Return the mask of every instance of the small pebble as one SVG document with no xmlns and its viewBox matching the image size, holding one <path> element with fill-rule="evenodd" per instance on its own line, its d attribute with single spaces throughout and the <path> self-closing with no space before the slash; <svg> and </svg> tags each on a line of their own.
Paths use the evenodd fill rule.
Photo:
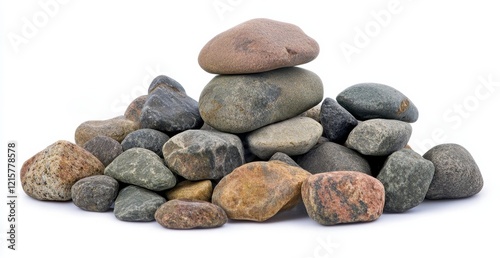
<svg viewBox="0 0 500 258">
<path fill-rule="evenodd" d="M 112 177 L 104 175 L 96 175 L 81 179 L 74 184 L 71 189 L 72 202 L 78 207 L 86 211 L 103 212 L 108 211 L 117 196 L 119 188 L 119 183 Z"/>
<path fill-rule="evenodd" d="M 186 180 L 179 183 L 173 188 L 167 191 L 166 196 L 168 200 L 179 199 L 197 200 L 204 201 L 210 201 L 212 196 L 213 188 L 211 180 L 194 181 L 190 181 Z"/>
<path fill-rule="evenodd" d="M 349 134 L 352 130 L 358 123 L 355 117 L 350 114 L 347 110 L 340 105 L 334 100 L 330 98 L 326 98 L 321 105 L 320 118 L 321 125 L 323 126 L 323 135 L 331 141 L 340 144 L 344 144 Z"/>
<path fill-rule="evenodd" d="M 84 144 L 82 147 L 91 153 L 102 162 L 102 164 L 106 167 L 118 156 L 123 153 L 123 149 L 121 144 L 113 138 L 106 136 L 96 136 Z"/>
<path fill-rule="evenodd" d="M 155 214 L 155 218 L 158 223 L 166 228 L 175 229 L 209 228 L 219 227 L 225 224 L 228 219 L 223 209 L 220 207 L 209 202 L 196 200 L 171 200 L 165 203 L 158 208 Z"/>
<path fill-rule="evenodd" d="M 167 200 L 156 193 L 140 187 L 131 185 L 122 189 L 117 196 L 114 207 L 114 214 L 116 218 L 123 221 L 140 222 L 146 222 L 155 220 L 154 216 L 157 209 Z"/>
<path fill-rule="evenodd" d="M 163 158 L 163 154 L 162 149 L 163 145 L 169 140 L 169 136 L 162 132 L 152 129 L 139 129 L 127 135 L 121 144 L 124 151 L 135 147 L 147 149 L 152 151 L 162 158 Z"/>
</svg>

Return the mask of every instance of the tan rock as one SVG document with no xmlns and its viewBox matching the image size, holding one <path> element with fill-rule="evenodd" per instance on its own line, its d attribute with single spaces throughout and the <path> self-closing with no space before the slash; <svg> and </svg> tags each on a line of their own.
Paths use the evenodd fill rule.
<svg viewBox="0 0 500 258">
<path fill-rule="evenodd" d="M 228 219 L 223 209 L 220 207 L 209 202 L 196 200 L 175 199 L 177 200 L 171 200 L 165 203 L 158 208 L 155 213 L 155 218 L 158 223 L 166 228 L 175 229 L 209 228 L 219 227 L 226 223 Z"/>
<path fill-rule="evenodd" d="M 77 145 L 82 146 L 88 141 L 97 136 L 107 136 L 114 139 L 119 142 L 120 142 L 131 132 L 139 129 L 139 124 L 127 119 L 123 116 L 119 116 L 114 118 L 106 120 L 97 120 L 87 121 L 78 126 L 75 132 L 75 141 Z"/>
<path fill-rule="evenodd" d="M 167 192 L 166 196 L 168 200 L 179 199 L 197 200 L 206 201 L 210 201 L 211 199 L 213 189 L 211 180 L 194 181 L 190 181 L 186 180 L 179 183 L 173 188 Z"/>
<path fill-rule="evenodd" d="M 142 95 L 133 100 L 129 105 L 126 110 L 124 114 L 125 118 L 139 124 L 140 122 L 140 118 L 142 110 L 147 99 L 148 95 Z"/>
</svg>

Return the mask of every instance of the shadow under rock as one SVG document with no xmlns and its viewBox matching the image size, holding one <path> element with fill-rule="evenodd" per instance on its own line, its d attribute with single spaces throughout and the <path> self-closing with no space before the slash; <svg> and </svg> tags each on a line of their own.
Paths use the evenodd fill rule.
<svg viewBox="0 0 500 258">
<path fill-rule="evenodd" d="M 296 206 L 288 210 L 278 212 L 278 213 L 269 219 L 265 221 L 260 222 L 245 220 L 234 220 L 231 219 L 227 222 L 233 224 L 244 223 L 256 223 L 261 224 L 276 223 L 302 219 L 309 218 L 305 207 L 303 203 L 304 202 L 299 202 Z"/>
</svg>

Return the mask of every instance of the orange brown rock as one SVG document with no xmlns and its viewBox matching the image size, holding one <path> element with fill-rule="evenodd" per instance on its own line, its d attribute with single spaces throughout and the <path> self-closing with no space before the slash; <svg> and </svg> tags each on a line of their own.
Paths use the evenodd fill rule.
<svg viewBox="0 0 500 258">
<path fill-rule="evenodd" d="M 190 181 L 186 180 L 179 183 L 173 188 L 167 192 L 166 196 L 168 200 L 179 199 L 199 200 L 206 201 L 210 201 L 211 199 L 213 189 L 211 180 L 194 181 Z"/>
</svg>

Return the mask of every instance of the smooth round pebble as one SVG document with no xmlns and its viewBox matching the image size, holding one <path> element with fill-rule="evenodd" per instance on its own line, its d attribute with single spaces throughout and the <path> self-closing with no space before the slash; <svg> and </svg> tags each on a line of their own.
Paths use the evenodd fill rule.
<svg viewBox="0 0 500 258">
<path fill-rule="evenodd" d="M 107 136 L 114 139 L 119 142 L 120 142 L 124 139 L 126 135 L 138 129 L 139 125 L 132 121 L 127 119 L 123 116 L 119 116 L 114 118 L 105 120 L 95 120 L 87 121 L 83 123 L 78 126 L 75 132 L 75 141 L 77 145 L 82 146 L 88 141 L 92 139 L 97 136 Z"/>
<path fill-rule="evenodd" d="M 108 211 L 116 198 L 119 190 L 119 182 L 110 176 L 102 175 L 96 175 L 81 179 L 74 184 L 71 189 L 72 202 L 78 207 L 86 211 L 103 212 Z"/>
<path fill-rule="evenodd" d="M 206 201 L 192 200 L 181 200 L 177 199 L 168 201 L 158 208 L 155 214 L 155 218 L 158 223 L 166 228 L 175 229 L 209 228 L 219 227 L 225 224 L 228 219 L 223 209 L 218 206 Z"/>
<path fill-rule="evenodd" d="M 162 132 L 152 129 L 139 129 L 127 135 L 121 144 L 124 151 L 129 149 L 139 147 L 137 148 L 142 148 L 150 150 L 154 152 L 163 159 L 163 154 L 162 149 L 163 145 L 170 139 L 168 135 Z"/>
</svg>

